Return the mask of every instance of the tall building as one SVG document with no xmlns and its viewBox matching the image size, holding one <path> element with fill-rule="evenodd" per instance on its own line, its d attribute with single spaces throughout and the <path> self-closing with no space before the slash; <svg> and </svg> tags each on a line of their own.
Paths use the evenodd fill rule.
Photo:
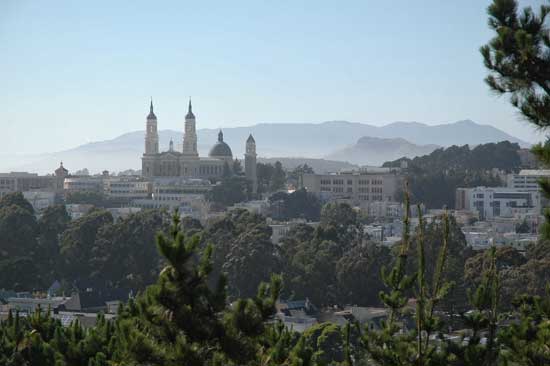
<svg viewBox="0 0 550 366">
<path fill-rule="evenodd" d="M 250 134 L 246 142 L 245 163 L 245 174 L 248 180 L 252 181 L 252 193 L 255 194 L 257 193 L 258 184 L 257 179 L 257 161 L 256 146 L 255 141 L 252 135 Z"/>
<path fill-rule="evenodd" d="M 153 104 L 151 100 L 149 115 L 146 119 L 145 149 L 142 159 L 142 175 L 147 178 L 170 177 L 198 178 L 202 179 L 217 178 L 221 177 L 227 169 L 231 170 L 233 166 L 233 156 L 231 148 L 224 140 L 222 130 L 219 131 L 218 140 L 210 150 L 208 157 L 200 157 L 197 148 L 196 116 L 193 112 L 191 100 L 189 100 L 188 109 L 185 119 L 183 146 L 182 151 L 176 151 L 171 140 L 167 151 L 159 152 L 159 142 L 157 118 L 153 110 Z M 256 152 L 255 143 L 253 143 L 253 153 L 248 157 L 249 161 L 253 154 L 254 166 L 247 169 L 247 176 L 255 185 L 256 177 L 255 156 Z"/>
<path fill-rule="evenodd" d="M 153 110 L 153 102 L 151 98 L 150 108 L 150 112 L 147 117 L 146 124 L 145 151 L 146 155 L 158 154 L 159 150 L 159 140 L 157 128 L 157 118 Z"/>
<path fill-rule="evenodd" d="M 196 123 L 195 116 L 192 111 L 191 99 L 190 98 L 188 108 L 188 112 L 185 118 L 185 130 L 183 140 L 183 155 L 190 157 L 198 157 L 197 144 Z"/>
</svg>

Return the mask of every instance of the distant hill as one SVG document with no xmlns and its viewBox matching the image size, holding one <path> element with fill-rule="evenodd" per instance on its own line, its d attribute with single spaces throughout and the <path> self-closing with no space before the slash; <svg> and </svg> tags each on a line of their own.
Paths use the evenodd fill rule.
<svg viewBox="0 0 550 366">
<path fill-rule="evenodd" d="M 418 145 L 436 144 L 444 146 L 470 144 L 471 145 L 508 140 L 524 146 L 530 146 L 527 142 L 518 139 L 492 126 L 483 125 L 467 120 L 448 124 L 430 125 L 414 122 L 398 122 L 379 127 L 367 124 L 338 121 L 326 122 L 317 124 L 309 123 L 262 123 L 247 127 L 224 128 L 224 139 L 231 146 L 234 156 L 243 157 L 245 141 L 249 133 L 253 134 L 257 143 L 258 154 L 262 157 L 296 157 L 321 158 L 338 149 L 355 144 L 358 138 L 362 136 L 391 139 L 401 138 Z M 98 172 L 104 169 L 115 171 L 141 168 L 140 158 L 144 148 L 144 131 L 134 131 L 109 140 L 90 143 L 61 152 L 31 156 L 19 156 L 3 154 L 0 160 L 0 171 L 16 170 L 49 173 L 63 160 L 66 166 L 72 171 L 86 167 L 92 172 Z M 205 155 L 217 139 L 217 129 L 198 129 L 198 134 L 200 154 Z M 170 138 L 174 140 L 176 148 L 181 147 L 182 131 L 163 130 L 159 131 L 161 151 L 167 149 Z"/>
<path fill-rule="evenodd" d="M 372 165 L 377 166 L 389 161 L 404 157 L 412 158 L 418 156 L 427 155 L 441 146 L 435 145 L 416 145 L 402 138 L 381 138 L 365 136 L 360 138 L 356 144 L 339 150 L 327 155 L 325 159 L 344 161 L 354 164 L 361 165 Z"/>
<path fill-rule="evenodd" d="M 323 159 L 307 158 L 302 158 L 275 157 L 271 158 L 259 158 L 258 161 L 264 163 L 274 164 L 276 161 L 280 161 L 283 167 L 288 170 L 292 170 L 298 166 L 306 164 L 309 166 L 317 173 L 338 172 L 344 170 L 350 170 L 359 168 L 358 165 L 347 163 L 349 162 Z"/>
</svg>

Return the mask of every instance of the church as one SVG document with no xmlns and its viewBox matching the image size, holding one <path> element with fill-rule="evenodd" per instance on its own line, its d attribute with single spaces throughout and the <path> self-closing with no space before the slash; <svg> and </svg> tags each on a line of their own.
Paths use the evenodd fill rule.
<svg viewBox="0 0 550 366">
<path fill-rule="evenodd" d="M 153 102 L 151 101 L 149 114 L 146 119 L 145 151 L 142 157 L 142 175 L 147 178 L 164 177 L 178 177 L 207 179 L 221 177 L 226 169 L 233 169 L 233 158 L 232 151 L 229 145 L 223 141 L 223 133 L 220 129 L 217 141 L 210 150 L 208 157 L 199 157 L 197 147 L 196 119 L 192 109 L 191 99 L 189 100 L 188 111 L 186 116 L 182 151 L 175 151 L 173 141 L 170 141 L 168 151 L 159 152 L 159 139 L 157 127 L 157 118 L 153 110 Z M 246 176 L 256 188 L 256 146 L 254 138 L 250 135 L 246 142 L 245 164 L 244 164 Z"/>
</svg>

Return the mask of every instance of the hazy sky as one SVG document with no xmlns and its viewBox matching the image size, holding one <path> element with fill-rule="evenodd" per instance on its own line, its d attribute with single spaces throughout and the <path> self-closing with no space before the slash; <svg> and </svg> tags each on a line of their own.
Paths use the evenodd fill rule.
<svg viewBox="0 0 550 366">
<path fill-rule="evenodd" d="M 480 123 L 494 125 L 520 138 L 533 141 L 535 136 L 532 130 L 508 104 L 507 99 L 493 96 L 483 82 L 485 72 L 478 49 L 492 36 L 487 24 L 486 8 L 490 0 L 441 0 L 273 1 L 50 1 L 2 0 L 0 4 L 0 105 L 2 112 L 0 153 L 15 151 L 27 153 L 58 151 L 91 141 L 109 139 L 126 132 L 143 129 L 150 96 L 154 98 L 160 129 L 182 129 L 188 96 L 192 95 L 198 128 L 212 128 L 270 122 L 320 122 L 330 120 L 346 120 L 380 125 L 395 121 L 418 121 L 430 124 L 444 123 L 468 118 Z M 544 0 L 521 1 L 525 5 L 541 5 Z"/>
</svg>

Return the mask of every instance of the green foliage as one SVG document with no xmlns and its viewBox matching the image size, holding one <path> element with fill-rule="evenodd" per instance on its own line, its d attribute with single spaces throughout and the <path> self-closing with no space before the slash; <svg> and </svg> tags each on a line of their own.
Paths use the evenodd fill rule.
<svg viewBox="0 0 550 366">
<path fill-rule="evenodd" d="M 36 260 L 36 264 L 40 269 L 40 273 L 44 276 L 47 283 L 51 283 L 57 277 L 58 273 L 57 268 L 61 265 L 60 256 L 60 238 L 62 234 L 66 229 L 70 221 L 70 217 L 66 210 L 64 205 L 48 206 L 43 212 L 38 221 L 38 229 L 39 233 Z"/>
<path fill-rule="evenodd" d="M 316 195 L 308 192 L 302 188 L 290 193 L 280 191 L 268 197 L 272 207 L 276 207 L 271 216 L 275 219 L 283 220 L 300 219 L 304 219 L 308 221 L 318 221 L 320 218 L 321 204 Z"/>
<path fill-rule="evenodd" d="M 489 26 L 494 32 L 494 36 L 487 45 L 483 46 L 480 50 L 484 60 L 485 67 L 489 70 L 489 74 L 485 79 L 491 90 L 500 95 L 509 94 L 511 103 L 516 107 L 529 122 L 540 128 L 550 127 L 550 54 L 548 50 L 550 46 L 550 35 L 547 21 L 547 17 L 550 12 L 550 6 L 541 4 L 538 13 L 528 6 L 518 13 L 518 4 L 516 0 L 494 0 L 488 8 L 489 20 Z"/>
<path fill-rule="evenodd" d="M 93 256 L 93 250 L 95 241 L 101 228 L 113 222 L 113 216 L 107 211 L 99 209 L 94 209 L 84 216 L 71 222 L 63 233 L 61 239 L 61 245 L 60 252 L 63 258 L 62 269 L 62 273 L 68 278 L 74 279 L 78 282 L 87 280 L 89 274 L 93 272 L 94 267 L 90 260 Z"/>
<path fill-rule="evenodd" d="M 312 167 L 310 167 L 307 163 L 305 164 L 296 166 L 292 171 L 288 172 L 287 177 L 288 182 L 294 186 L 294 187 L 298 188 L 302 186 L 302 178 L 303 174 L 313 174 L 315 173 Z"/>
<path fill-rule="evenodd" d="M 284 188 L 286 181 L 286 173 L 283 169 L 282 165 L 278 160 L 274 165 L 261 163 L 257 163 L 258 194 L 259 193 L 275 192 Z"/>
<path fill-rule="evenodd" d="M 281 283 L 279 277 L 272 277 L 270 285 L 262 284 L 259 288 L 258 293 L 254 298 L 237 300 L 231 307 L 227 307 L 225 291 L 226 281 L 224 276 L 218 277 L 212 288 L 212 247 L 207 247 L 199 259 L 196 255 L 201 239 L 197 236 L 186 239 L 180 228 L 179 215 L 174 215 L 169 237 L 158 235 L 157 242 L 159 250 L 166 260 L 167 265 L 161 273 L 157 284 L 149 287 L 143 295 L 139 297 L 135 303 L 130 303 L 120 314 L 120 325 L 119 346 L 122 351 L 119 357 L 131 365 L 143 364 L 166 365 L 243 365 L 255 359 L 260 351 L 259 340 L 265 330 L 264 322 L 274 313 L 274 306 L 281 288 Z"/>
<path fill-rule="evenodd" d="M 472 149 L 467 144 L 461 147 L 455 146 L 435 150 L 431 154 L 415 158 L 411 160 L 407 159 L 408 164 L 407 175 L 409 183 L 411 199 L 417 202 L 421 202 L 429 208 L 455 207 L 455 192 L 457 187 L 498 186 L 502 184 L 501 179 L 492 172 L 494 168 L 509 172 L 520 167 L 521 163 L 518 153 L 519 145 L 504 141 L 497 143 L 491 143 L 479 145 Z M 383 166 L 400 166 L 402 159 L 387 163 Z M 403 192 L 398 192 L 396 199 L 403 197 Z"/>
<path fill-rule="evenodd" d="M 31 213 L 34 213 L 34 210 L 30 202 L 26 200 L 21 192 L 13 192 L 15 193 L 10 193 L 3 196 L 0 200 L 0 209 L 14 205 Z"/>
<path fill-rule="evenodd" d="M 363 233 L 363 229 L 358 214 L 348 204 L 328 204 L 322 210 L 319 227 L 314 228 L 304 224 L 295 225 L 281 242 L 281 248 L 284 268 L 283 273 L 285 281 L 285 295 L 300 298 L 308 298 L 317 305 L 327 305 L 352 303 L 364 305 L 378 305 L 377 292 L 381 285 L 378 275 L 379 270 L 383 262 L 389 258 L 390 254 L 388 249 L 369 243 Z"/>
<path fill-rule="evenodd" d="M 0 203 L 0 288 L 8 288 L 22 290 L 30 288 L 35 288 L 42 285 L 42 276 L 36 265 L 35 259 L 38 259 L 39 252 L 36 238 L 38 231 L 38 226 L 31 206 L 20 194 L 9 194 L 3 197 Z"/>
<path fill-rule="evenodd" d="M 95 282 L 103 286 L 139 289 L 143 289 L 148 285 L 154 283 L 160 268 L 160 259 L 154 243 L 156 233 L 165 230 L 164 225 L 166 220 L 162 212 L 157 210 L 145 210 L 121 219 L 114 223 L 105 225 L 99 228 L 93 245 L 91 262 L 93 266 L 91 277 Z"/>
<path fill-rule="evenodd" d="M 104 196 L 101 192 L 89 191 L 76 191 L 74 192 L 70 192 L 66 194 L 65 201 L 68 204 L 90 204 L 97 207 L 108 207 L 110 206 L 108 198 Z"/>
<path fill-rule="evenodd" d="M 245 177 L 239 176 L 226 176 L 209 192 L 208 199 L 212 202 L 222 207 L 228 207 L 240 202 L 246 201 L 249 196 L 250 186 L 249 188 L 249 183 Z"/>
<path fill-rule="evenodd" d="M 278 248 L 271 241 L 272 230 L 267 224 L 263 216 L 251 213 L 245 210 L 233 210 L 207 227 L 202 236 L 202 248 L 212 245 L 214 249 L 213 260 L 213 269 L 215 274 L 225 273 L 229 280 L 229 294 L 233 297 L 249 297 L 254 295 L 261 281 L 268 281 L 272 273 L 278 273 L 281 267 Z"/>
</svg>

